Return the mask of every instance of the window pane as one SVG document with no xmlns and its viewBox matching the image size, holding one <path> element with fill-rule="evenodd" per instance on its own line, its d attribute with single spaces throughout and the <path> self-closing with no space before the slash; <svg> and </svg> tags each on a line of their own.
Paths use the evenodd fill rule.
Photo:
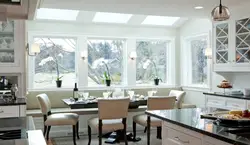
<svg viewBox="0 0 250 145">
<path fill-rule="evenodd" d="M 35 58 L 35 69 L 34 84 L 33 82 L 34 88 L 43 88 L 56 87 L 56 82 L 57 77 L 61 77 L 62 83 L 62 87 L 73 87 L 76 80 L 75 67 L 75 55 L 76 43 L 76 39 L 72 38 L 56 38 L 40 37 L 36 37 L 35 39 L 34 37 L 34 42 L 39 44 L 40 46 L 41 51 Z"/>
<path fill-rule="evenodd" d="M 202 38 L 198 40 L 192 40 L 191 43 L 192 61 L 192 84 L 207 84 L 207 60 L 205 54 L 205 50 L 207 47 L 207 39 L 203 38 Z"/>
<path fill-rule="evenodd" d="M 137 59 L 136 60 L 136 83 L 139 84 L 144 84 L 152 83 L 155 78 L 155 77 L 159 77 L 164 83 L 166 80 L 166 73 L 167 47 L 168 41 L 160 41 L 154 40 L 156 41 L 137 41 L 136 44 Z"/>
<path fill-rule="evenodd" d="M 98 40 L 90 39 L 92 40 L 88 40 L 88 71 L 88 83 L 91 87 L 91 85 L 104 84 L 104 80 L 105 80 L 104 76 L 104 72 L 107 72 L 107 74 L 110 74 L 111 82 L 111 84 L 121 84 L 122 80 L 122 73 L 123 67 L 122 69 L 123 63 L 123 56 L 122 52 L 125 41 L 123 40 Z"/>
</svg>

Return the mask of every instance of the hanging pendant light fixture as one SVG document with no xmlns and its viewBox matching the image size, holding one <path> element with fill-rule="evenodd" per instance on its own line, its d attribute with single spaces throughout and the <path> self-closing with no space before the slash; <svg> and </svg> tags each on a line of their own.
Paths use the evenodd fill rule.
<svg viewBox="0 0 250 145">
<path fill-rule="evenodd" d="M 220 1 L 220 5 L 216 7 L 213 9 L 211 15 L 212 13 L 212 19 L 215 21 L 224 21 L 229 19 L 230 18 L 230 14 L 229 9 L 225 6 L 223 6 L 221 0 Z"/>
</svg>

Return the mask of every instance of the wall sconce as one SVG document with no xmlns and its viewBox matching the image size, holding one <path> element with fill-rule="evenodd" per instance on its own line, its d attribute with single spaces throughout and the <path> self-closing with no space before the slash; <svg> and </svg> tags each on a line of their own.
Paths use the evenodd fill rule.
<svg viewBox="0 0 250 145">
<path fill-rule="evenodd" d="M 131 60 L 135 60 L 137 57 L 137 53 L 134 51 L 133 50 L 130 54 L 130 58 Z"/>
<path fill-rule="evenodd" d="M 88 52 L 86 51 L 82 51 L 81 53 L 81 57 L 84 61 L 88 56 Z"/>
<path fill-rule="evenodd" d="M 29 57 L 30 56 L 36 56 L 39 52 L 40 54 L 40 45 L 35 43 L 34 42 L 31 46 L 31 48 L 29 44 L 28 43 L 26 49 L 27 49 Z"/>
<path fill-rule="evenodd" d="M 210 48 L 206 48 L 205 51 L 205 57 L 206 55 L 208 59 L 212 59 L 212 49 Z"/>
</svg>

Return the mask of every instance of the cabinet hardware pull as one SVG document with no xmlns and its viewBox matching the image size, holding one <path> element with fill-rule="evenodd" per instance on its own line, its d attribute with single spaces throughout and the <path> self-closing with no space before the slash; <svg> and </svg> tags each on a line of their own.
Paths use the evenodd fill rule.
<svg viewBox="0 0 250 145">
<path fill-rule="evenodd" d="M 186 144 L 187 144 L 191 143 L 188 141 L 184 141 L 179 138 L 180 137 L 175 137 L 176 140 Z"/>
</svg>

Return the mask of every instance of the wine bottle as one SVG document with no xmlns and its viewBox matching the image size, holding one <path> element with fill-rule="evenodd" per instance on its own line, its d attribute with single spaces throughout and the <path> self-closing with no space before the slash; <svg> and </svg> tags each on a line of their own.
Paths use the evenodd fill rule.
<svg viewBox="0 0 250 145">
<path fill-rule="evenodd" d="M 78 100 L 78 92 L 77 83 L 75 83 L 75 86 L 73 90 L 73 98 L 76 100 Z"/>
</svg>

